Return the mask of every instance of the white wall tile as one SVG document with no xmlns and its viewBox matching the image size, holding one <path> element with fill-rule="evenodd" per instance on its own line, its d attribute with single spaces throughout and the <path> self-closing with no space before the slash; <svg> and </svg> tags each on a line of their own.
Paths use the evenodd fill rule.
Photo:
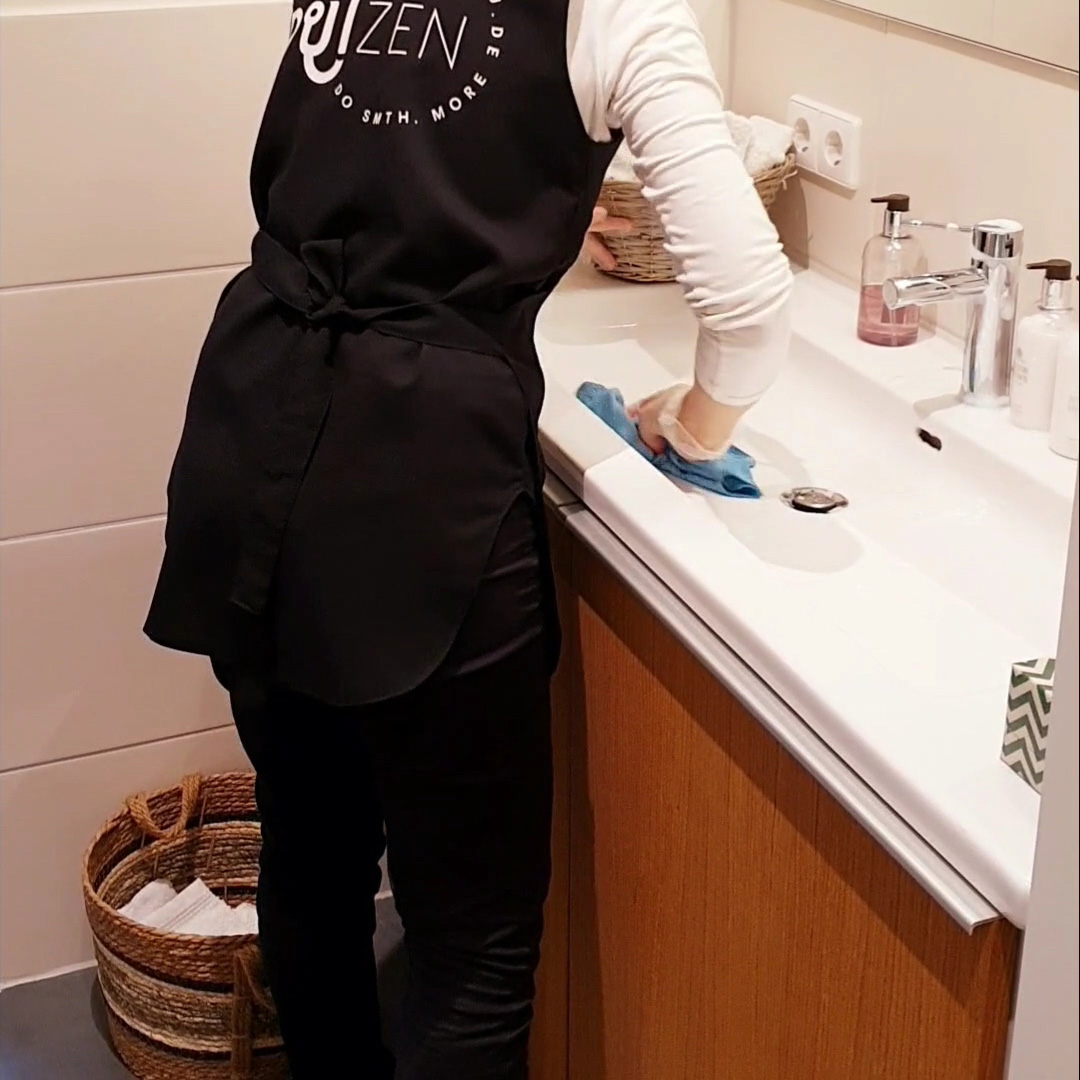
<svg viewBox="0 0 1080 1080">
<path fill-rule="evenodd" d="M 933 219 L 967 222 L 994 217 L 1017 218 L 1025 227 L 1025 253 L 1029 261 L 1061 256 L 1077 263 L 1078 207 L 1080 200 L 1080 104 L 1076 78 L 907 27 L 890 25 L 880 81 L 885 85 L 884 139 L 880 140 L 878 168 L 882 184 L 911 194 L 915 213 Z M 962 238 L 932 233 L 923 235 L 932 269 L 966 265 L 968 254 Z M 939 307 L 940 325 L 962 334 L 967 320 L 963 303 Z M 1031 310 L 1039 295 L 1039 275 L 1030 273 L 1022 281 L 1021 308 Z"/>
<path fill-rule="evenodd" d="M 863 123 L 861 183 L 857 192 L 847 192 L 825 180 L 801 175 L 779 198 L 772 214 L 791 257 L 850 277 L 878 214 L 868 202 L 879 184 L 876 159 L 880 141 L 883 87 L 881 82 L 886 20 L 814 0 L 734 0 L 734 22 L 732 108 L 745 115 L 758 114 L 784 119 L 788 96 L 798 93 L 862 117 Z"/>
<path fill-rule="evenodd" d="M 163 650 L 143 638 L 141 631 L 162 553 L 162 522 L 152 520 L 0 544 L 0 701 L 0 768 L 7 769 L 70 757 L 204 729 L 230 722 L 227 702 L 204 659 Z"/>
<path fill-rule="evenodd" d="M 993 11 L 996 0 L 885 0 L 854 0 L 857 7 L 888 17 L 977 41 L 988 41 L 991 35 Z"/>
<path fill-rule="evenodd" d="M 708 48 L 709 57 L 718 81 L 725 95 L 729 95 L 731 68 L 731 11 L 733 0 L 688 0 L 699 23 Z"/>
<path fill-rule="evenodd" d="M 258 122 L 287 36 L 288 0 L 255 3 L 55 15 L 6 15 L 0 40 L 0 193 L 0 286 L 65 281 L 246 262 L 253 227 L 248 194 L 248 169 Z"/>
<path fill-rule="evenodd" d="M 191 772 L 209 773 L 249 768 L 233 729 L 222 729 L 83 758 L 0 774 L 0 926 L 0 979 L 7 981 L 37 975 L 93 958 L 84 912 L 80 885 L 81 863 L 86 848 L 100 825 L 120 808 L 128 794 L 165 787 Z"/>
<path fill-rule="evenodd" d="M 1075 0 L 996 0 L 994 9 L 992 41 L 1000 47 L 1076 70 L 1080 61 L 1080 7 Z"/>
<path fill-rule="evenodd" d="M 10 290 L 0 294 L 0 536 L 7 538 L 149 516 L 165 511 L 165 485 L 181 427 L 193 368 L 216 301 L 233 270 L 210 270 L 73 285 Z"/>
<path fill-rule="evenodd" d="M 1058 256 L 1077 260 L 1078 150 L 1078 77 L 816 0 L 735 0 L 732 105 L 740 111 L 783 117 L 787 96 L 800 92 L 863 117 L 863 185 L 854 196 L 811 178 L 803 178 L 778 200 L 774 216 L 789 252 L 798 259 L 855 283 L 859 276 L 862 245 L 880 223 L 880 211 L 867 203 L 870 195 L 899 190 L 912 194 L 914 214 L 928 218 L 971 221 L 980 217 L 1016 217 L 1027 227 L 1026 252 L 1032 259 Z M 932 268 L 965 264 L 968 258 L 962 242 L 954 236 L 924 236 Z M 938 323 L 956 333 L 964 332 L 964 305 L 945 305 L 936 312 Z M 1038 295 L 1037 275 L 1029 275 L 1021 294 L 1022 312 L 1030 311 Z"/>
</svg>

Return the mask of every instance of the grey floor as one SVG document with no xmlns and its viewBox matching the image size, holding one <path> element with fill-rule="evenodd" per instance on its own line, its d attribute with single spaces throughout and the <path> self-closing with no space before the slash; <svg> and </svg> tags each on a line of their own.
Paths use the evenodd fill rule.
<svg viewBox="0 0 1080 1080">
<path fill-rule="evenodd" d="M 130 1080 L 130 1074 L 114 1056 L 108 1043 L 103 1005 L 93 969 L 7 989 L 0 994 L 0 1080 Z M 390 898 L 378 903 L 379 924 L 375 940 L 385 1017 L 391 1046 L 395 1041 L 397 1007 L 403 983 L 400 924 Z"/>
</svg>

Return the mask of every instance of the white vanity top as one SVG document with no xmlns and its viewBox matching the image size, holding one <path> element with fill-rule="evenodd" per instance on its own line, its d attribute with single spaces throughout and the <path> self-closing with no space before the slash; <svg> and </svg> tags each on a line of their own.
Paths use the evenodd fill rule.
<svg viewBox="0 0 1080 1080">
<path fill-rule="evenodd" d="M 583 269 L 575 272 L 544 309 L 537 336 L 549 390 L 540 426 L 549 463 L 597 516 L 778 693 L 854 771 L 1011 921 L 1024 925 L 1038 814 L 1038 797 L 999 760 L 1010 668 L 1015 661 L 1055 655 L 1076 465 L 1051 453 L 1044 435 L 1016 430 L 1004 410 L 984 411 L 956 404 L 961 349 L 952 339 L 928 335 L 914 346 L 892 350 L 865 345 L 854 337 L 856 295 L 810 271 L 796 277 L 792 355 L 780 380 L 741 426 L 737 442 L 756 458 L 762 501 L 736 501 L 683 489 L 664 477 L 575 400 L 573 391 L 586 379 L 619 387 L 628 401 L 690 375 L 695 329 L 675 287 L 625 285 Z M 849 507 L 824 516 L 799 513 L 780 502 L 779 493 L 798 484 L 838 490 L 850 500 Z M 942 440 L 938 451 L 916 437 L 920 427 Z"/>
</svg>

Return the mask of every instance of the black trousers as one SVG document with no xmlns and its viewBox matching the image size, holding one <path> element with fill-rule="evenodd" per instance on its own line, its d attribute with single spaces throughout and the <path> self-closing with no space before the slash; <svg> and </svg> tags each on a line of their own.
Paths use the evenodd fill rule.
<svg viewBox="0 0 1080 1080">
<path fill-rule="evenodd" d="M 354 708 L 330 707 L 243 672 L 228 672 L 237 729 L 257 774 L 263 845 L 258 904 L 262 952 L 295 1080 L 326 1080 L 343 1075 L 373 1080 L 518 1080 L 527 1076 L 527 1048 L 544 903 L 550 879 L 551 765 L 549 698 L 537 555 L 530 503 L 522 498 L 503 524 L 484 581 L 450 655 L 432 678 L 403 697 Z M 372 938 L 384 846 L 409 965 L 401 1052 L 396 1068 L 382 1042 Z"/>
</svg>

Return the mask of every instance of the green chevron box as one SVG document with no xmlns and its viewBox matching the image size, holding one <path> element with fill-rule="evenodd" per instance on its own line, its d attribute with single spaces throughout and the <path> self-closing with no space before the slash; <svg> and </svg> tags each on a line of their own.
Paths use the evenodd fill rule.
<svg viewBox="0 0 1080 1080">
<path fill-rule="evenodd" d="M 1006 729 L 1000 758 L 1036 791 L 1041 790 L 1052 697 L 1055 660 L 1044 658 L 1013 664 L 1009 690 Z"/>
</svg>

